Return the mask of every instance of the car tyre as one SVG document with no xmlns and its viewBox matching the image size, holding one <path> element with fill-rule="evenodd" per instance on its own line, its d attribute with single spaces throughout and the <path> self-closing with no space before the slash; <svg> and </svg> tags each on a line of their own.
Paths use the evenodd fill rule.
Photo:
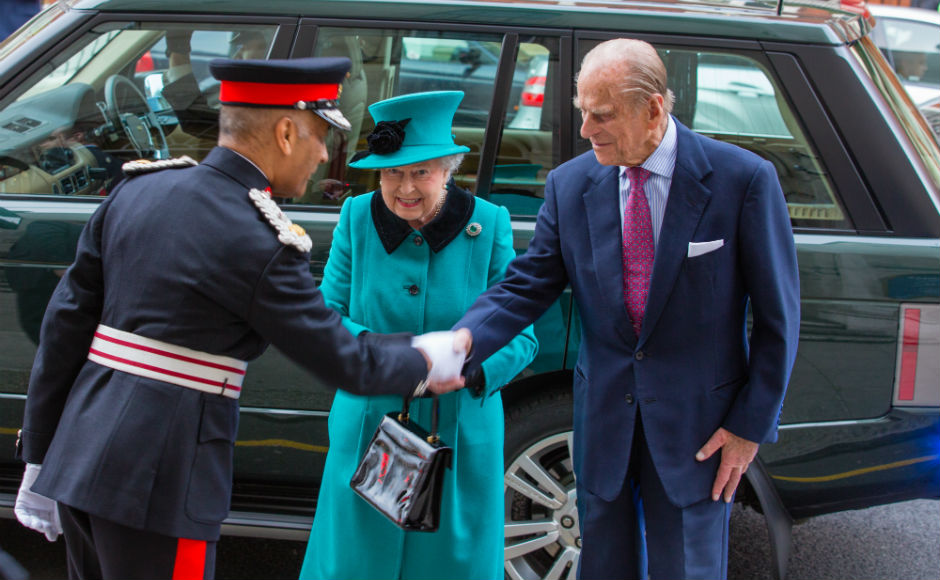
<svg viewBox="0 0 940 580">
<path fill-rule="evenodd" d="M 541 578 L 575 578 L 580 554 L 580 532 L 576 503 L 575 477 L 571 457 L 572 411 L 572 396 L 569 388 L 556 388 L 522 400 L 507 410 L 505 416 L 505 466 L 504 483 L 505 505 L 505 577 L 519 580 Z"/>
</svg>

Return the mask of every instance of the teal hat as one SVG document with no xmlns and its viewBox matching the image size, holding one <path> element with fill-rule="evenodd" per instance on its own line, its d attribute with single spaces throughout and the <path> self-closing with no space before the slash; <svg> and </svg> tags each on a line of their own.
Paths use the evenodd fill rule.
<svg viewBox="0 0 940 580">
<path fill-rule="evenodd" d="M 360 169 L 375 169 L 404 166 L 446 156 L 471 151 L 468 147 L 455 144 L 451 130 L 454 115 L 464 95 L 463 91 L 434 91 L 399 96 L 372 104 L 368 109 L 377 125 L 368 137 L 369 151 L 358 153 L 349 166 Z"/>
</svg>

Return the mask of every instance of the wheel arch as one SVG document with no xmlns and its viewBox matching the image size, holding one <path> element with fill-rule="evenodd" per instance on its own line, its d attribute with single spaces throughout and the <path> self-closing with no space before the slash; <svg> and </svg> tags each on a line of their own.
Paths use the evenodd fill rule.
<svg viewBox="0 0 940 580">
<path fill-rule="evenodd" d="M 501 390 L 504 408 L 508 412 L 528 398 L 556 390 L 570 390 L 573 383 L 573 372 L 569 369 L 563 369 L 515 379 Z"/>
<path fill-rule="evenodd" d="M 793 520 L 783 503 L 766 468 L 758 457 L 753 462 L 745 474 L 746 481 L 751 492 L 756 496 L 760 509 L 764 516 L 767 527 L 771 551 L 772 569 L 776 580 L 785 580 L 792 544 L 792 532 Z"/>
</svg>

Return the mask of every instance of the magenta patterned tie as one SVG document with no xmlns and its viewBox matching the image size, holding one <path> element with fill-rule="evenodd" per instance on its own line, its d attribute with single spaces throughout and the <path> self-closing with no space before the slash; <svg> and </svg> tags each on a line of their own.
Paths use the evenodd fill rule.
<svg viewBox="0 0 940 580">
<path fill-rule="evenodd" d="M 639 336 L 643 318 L 653 266 L 654 252 L 654 243 L 649 204 L 643 188 L 651 172 L 641 167 L 628 167 L 627 172 L 630 182 L 630 189 L 624 212 L 623 249 L 624 298 L 632 323 L 635 334 Z"/>
</svg>

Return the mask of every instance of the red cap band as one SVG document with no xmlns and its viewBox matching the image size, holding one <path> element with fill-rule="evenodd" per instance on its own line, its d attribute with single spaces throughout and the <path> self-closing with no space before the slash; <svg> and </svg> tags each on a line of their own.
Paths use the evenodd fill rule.
<svg viewBox="0 0 940 580">
<path fill-rule="evenodd" d="M 299 101 L 315 101 L 320 99 L 335 100 L 339 97 L 338 84 L 282 84 L 251 82 L 222 81 L 219 98 L 222 103 L 239 103 L 261 105 L 292 107 Z"/>
</svg>

